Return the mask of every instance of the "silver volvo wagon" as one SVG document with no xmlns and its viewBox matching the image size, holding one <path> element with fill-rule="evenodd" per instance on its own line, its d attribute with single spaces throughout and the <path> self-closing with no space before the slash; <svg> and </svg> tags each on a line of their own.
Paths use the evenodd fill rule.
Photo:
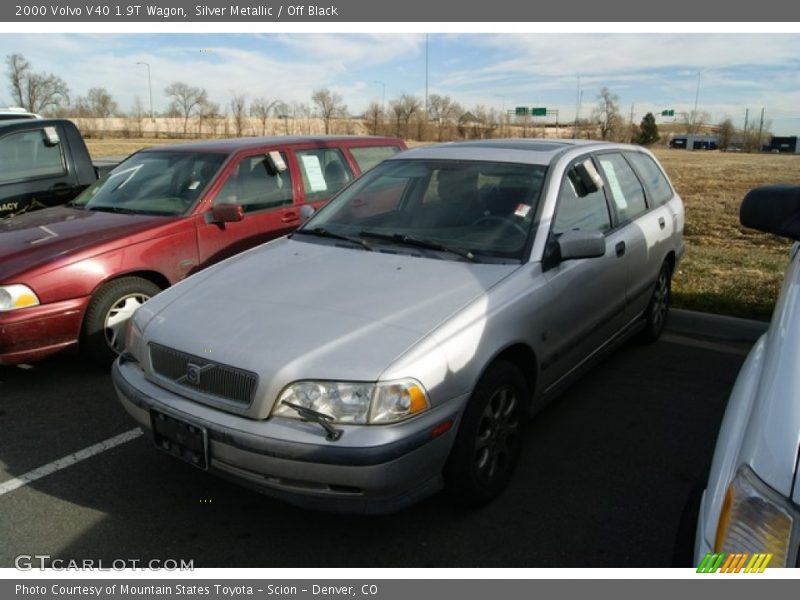
<svg viewBox="0 0 800 600">
<path fill-rule="evenodd" d="M 113 367 L 113 380 L 123 405 L 162 449 L 199 467 L 297 504 L 333 511 L 386 512 L 397 510 L 446 486 L 458 501 L 479 505 L 499 495 L 510 479 L 523 441 L 523 423 L 599 357 L 635 333 L 652 340 L 661 333 L 669 306 L 671 276 L 683 251 L 684 205 L 653 156 L 641 147 L 608 143 L 546 140 L 498 140 L 446 144 L 415 149 L 386 160 L 349 185 L 291 236 L 259 246 L 185 280 L 145 303 L 130 321 L 126 349 Z"/>
</svg>

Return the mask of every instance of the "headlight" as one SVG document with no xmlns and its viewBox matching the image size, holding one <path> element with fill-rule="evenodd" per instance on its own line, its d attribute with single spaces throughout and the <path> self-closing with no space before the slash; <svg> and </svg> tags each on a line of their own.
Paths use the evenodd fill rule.
<svg viewBox="0 0 800 600">
<path fill-rule="evenodd" d="M 136 322 L 135 316 L 134 318 L 133 316 L 127 320 L 126 331 L 125 350 L 130 353 L 140 364 L 144 358 L 142 334 L 141 330 Z"/>
<path fill-rule="evenodd" d="M 426 392 L 418 382 L 411 380 L 403 380 L 376 384 L 355 382 L 303 381 L 289 385 L 280 395 L 272 411 L 272 415 L 296 418 L 302 418 L 295 409 L 282 403 L 285 401 L 302 406 L 333 417 L 335 423 L 372 424 L 383 424 L 395 422 L 405 419 L 429 408 L 429 403 Z"/>
<path fill-rule="evenodd" d="M 27 286 L 20 284 L 0 286 L 0 312 L 5 311 L 9 311 L 27 307 L 39 305 L 39 300 L 35 293 Z"/>
<path fill-rule="evenodd" d="M 797 510 L 788 500 L 765 484 L 745 465 L 740 468 L 727 490 L 721 511 L 715 542 L 715 552 L 737 553 L 735 552 L 768 553 L 774 554 L 769 566 L 789 566 L 794 557 L 796 532 L 800 519 Z"/>
</svg>

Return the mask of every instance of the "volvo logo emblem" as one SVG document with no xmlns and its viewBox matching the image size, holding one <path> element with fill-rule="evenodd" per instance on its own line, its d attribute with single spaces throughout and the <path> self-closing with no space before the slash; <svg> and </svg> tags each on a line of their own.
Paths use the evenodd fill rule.
<svg viewBox="0 0 800 600">
<path fill-rule="evenodd" d="M 196 386 L 200 385 L 201 381 L 201 374 L 216 367 L 212 364 L 200 365 L 193 363 L 188 363 L 186 367 L 186 373 L 177 379 L 176 378 L 176 383 L 188 382 L 190 384 Z"/>
<path fill-rule="evenodd" d="M 188 382 L 194 385 L 199 385 L 202 371 L 200 366 L 195 364 L 189 363 L 187 366 L 187 372 L 186 374 Z"/>
</svg>

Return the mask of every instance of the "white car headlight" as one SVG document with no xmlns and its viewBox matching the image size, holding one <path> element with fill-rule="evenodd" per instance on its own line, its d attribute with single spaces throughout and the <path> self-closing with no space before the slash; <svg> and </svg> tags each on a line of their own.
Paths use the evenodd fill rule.
<svg viewBox="0 0 800 600">
<path fill-rule="evenodd" d="M 125 350 L 135 358 L 140 364 L 145 356 L 142 334 L 141 330 L 134 316 L 128 319 L 126 326 Z"/>
<path fill-rule="evenodd" d="M 760 553 L 768 553 L 773 555 L 769 566 L 794 566 L 795 542 L 800 516 L 791 502 L 762 482 L 746 464 L 740 468 L 727 490 L 720 514 L 715 543 L 715 552 L 737 553 L 741 552 Z"/>
<path fill-rule="evenodd" d="M 272 415 L 296 418 L 303 418 L 297 410 L 285 402 L 313 410 L 331 417 L 334 423 L 373 424 L 385 424 L 399 421 L 419 413 L 429 408 L 428 397 L 421 384 L 411 379 L 391 382 L 371 383 L 323 381 L 302 381 L 291 384 L 284 389 L 273 408 Z"/>
<path fill-rule="evenodd" d="M 19 284 L 0 286 L 0 312 L 14 310 L 39 305 L 40 301 L 34 292 L 27 286 Z"/>
</svg>

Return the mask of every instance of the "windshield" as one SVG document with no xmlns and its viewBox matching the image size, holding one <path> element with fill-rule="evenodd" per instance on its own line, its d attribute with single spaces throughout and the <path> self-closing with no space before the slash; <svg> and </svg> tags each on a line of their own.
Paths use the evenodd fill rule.
<svg viewBox="0 0 800 600">
<path fill-rule="evenodd" d="M 474 161 L 411 160 L 390 160 L 380 164 L 343 191 L 303 226 L 300 232 L 323 232 L 366 239 L 372 244 L 389 243 L 418 247 L 424 244 L 434 250 L 437 246 L 482 258 L 493 257 L 520 260 L 525 252 L 546 171 L 545 166 Z"/>
<path fill-rule="evenodd" d="M 135 154 L 81 193 L 70 205 L 91 210 L 160 215 L 182 215 L 190 209 L 227 158 L 226 154 L 196 153 L 173 151 L 154 151 Z"/>
</svg>

